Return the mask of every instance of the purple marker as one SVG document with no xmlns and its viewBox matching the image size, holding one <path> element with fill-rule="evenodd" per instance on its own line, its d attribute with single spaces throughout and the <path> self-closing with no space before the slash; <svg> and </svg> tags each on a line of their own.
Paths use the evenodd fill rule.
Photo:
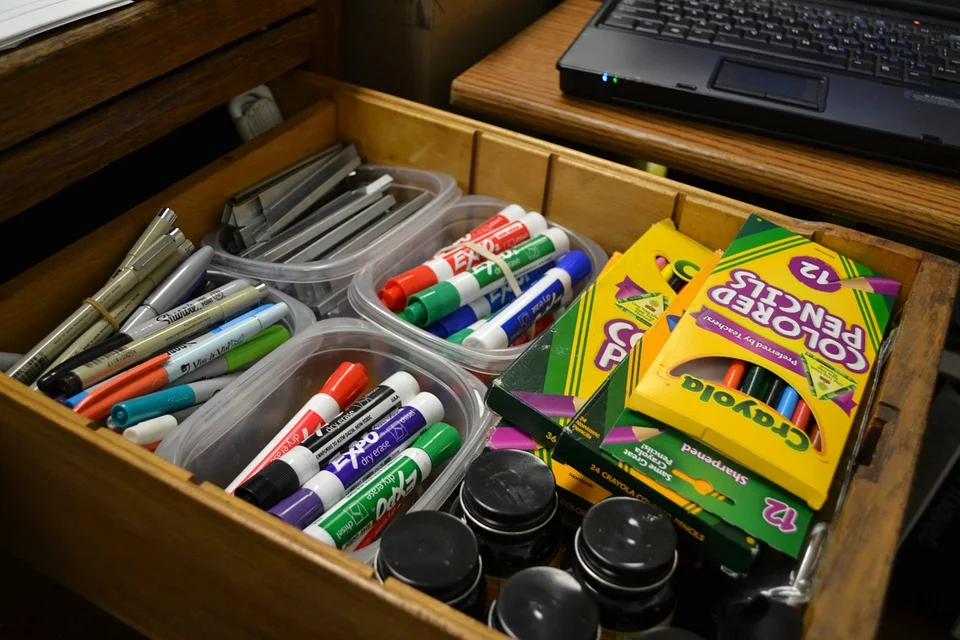
<svg viewBox="0 0 960 640">
<path fill-rule="evenodd" d="M 344 498 L 349 488 L 356 484 L 365 476 L 409 446 L 417 435 L 426 427 L 441 421 L 444 416 L 443 406 L 435 395 L 427 392 L 421 392 L 389 419 L 349 445 L 348 449 L 305 483 L 303 487 L 271 508 L 269 513 L 296 527 L 303 529 Z"/>
</svg>

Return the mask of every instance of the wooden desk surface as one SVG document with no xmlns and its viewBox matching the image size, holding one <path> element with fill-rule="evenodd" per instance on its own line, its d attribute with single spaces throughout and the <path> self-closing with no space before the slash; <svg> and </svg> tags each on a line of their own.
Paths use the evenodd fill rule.
<svg viewBox="0 0 960 640">
<path fill-rule="evenodd" d="M 694 174 L 956 248 L 960 248 L 960 180 L 709 125 L 634 108 L 616 106 L 565 96 L 560 89 L 556 62 L 600 5 L 598 0 L 565 0 L 561 5 L 459 77 L 452 84 L 452 103 L 468 111 L 482 114 L 516 125 L 653 161 Z"/>
</svg>

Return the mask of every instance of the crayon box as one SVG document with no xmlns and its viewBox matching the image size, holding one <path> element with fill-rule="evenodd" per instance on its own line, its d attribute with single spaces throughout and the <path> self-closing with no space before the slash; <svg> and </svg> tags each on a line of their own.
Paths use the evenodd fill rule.
<svg viewBox="0 0 960 640">
<path fill-rule="evenodd" d="M 754 215 L 750 216 L 658 353 L 628 401 L 629 408 L 682 431 L 806 501 L 814 510 L 823 506 L 882 341 L 899 285 L 827 248 Z M 767 391 L 750 388 L 751 394 L 721 384 L 731 363 L 743 363 L 766 379 L 767 388 L 779 378 L 811 410 L 805 431 L 793 412 L 784 408 L 784 416 L 759 398 L 771 399 Z"/>
<path fill-rule="evenodd" d="M 554 445 L 562 429 L 652 326 L 676 295 L 673 287 L 691 280 L 711 254 L 710 250 L 677 231 L 668 218 L 652 226 L 578 298 L 550 328 L 538 337 L 510 367 L 494 381 L 486 396 L 487 406 L 511 424 L 550 448 Z"/>
</svg>

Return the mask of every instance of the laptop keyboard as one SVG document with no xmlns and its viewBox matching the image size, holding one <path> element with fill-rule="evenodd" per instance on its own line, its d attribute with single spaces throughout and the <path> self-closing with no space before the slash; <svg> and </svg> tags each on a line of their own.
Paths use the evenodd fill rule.
<svg viewBox="0 0 960 640">
<path fill-rule="evenodd" d="M 618 0 L 602 24 L 640 34 L 713 46 L 727 50 L 761 54 L 785 60 L 797 61 L 912 86 L 929 86 L 932 79 L 956 83 L 960 90 L 960 33 L 897 18 L 855 12 L 849 8 L 816 6 L 780 0 Z"/>
</svg>

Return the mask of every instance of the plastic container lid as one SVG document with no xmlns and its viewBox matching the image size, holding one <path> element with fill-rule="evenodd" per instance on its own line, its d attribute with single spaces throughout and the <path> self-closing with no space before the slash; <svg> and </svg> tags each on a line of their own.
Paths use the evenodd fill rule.
<svg viewBox="0 0 960 640">
<path fill-rule="evenodd" d="M 589 509 L 583 519 L 577 540 L 577 555 L 587 566 L 586 579 L 591 580 L 591 571 L 604 580 L 629 588 L 640 588 L 655 584 L 669 576 L 674 567 L 677 539 L 674 527 L 670 519 L 661 509 L 630 497 L 612 497 L 599 502 Z"/>
<path fill-rule="evenodd" d="M 507 202 L 482 196 L 466 196 L 447 206 L 436 217 L 434 223 L 415 232 L 405 242 L 392 245 L 380 259 L 357 272 L 349 288 L 349 301 L 359 316 L 411 341 L 426 347 L 435 353 L 479 375 L 495 376 L 503 372 L 528 345 L 523 345 L 501 349 L 490 349 L 466 346 L 447 341 L 404 321 L 384 306 L 377 295 L 388 279 L 416 266 L 429 259 L 440 249 L 447 246 L 507 206 Z M 601 247 L 591 240 L 560 225 L 551 224 L 551 227 L 566 230 L 571 249 L 583 251 L 589 258 L 592 266 L 591 276 L 574 289 L 577 296 L 606 264 L 607 256 Z"/>
<path fill-rule="evenodd" d="M 444 602 L 455 600 L 470 592 L 477 583 L 481 569 L 477 539 L 467 525 L 450 514 L 434 511 L 421 511 L 402 516 L 389 525 L 383 535 L 375 567 L 381 580 L 393 577 L 422 592 Z"/>
<path fill-rule="evenodd" d="M 594 640 L 598 637 L 599 616 L 596 604 L 573 576 L 559 569 L 548 567 L 535 567 L 519 571 L 504 584 L 490 613 L 490 626 L 517 640 Z"/>
<path fill-rule="evenodd" d="M 499 450 L 486 452 L 471 463 L 467 470 L 461 493 L 462 506 L 469 520 L 475 521 L 481 526 L 505 532 L 521 532 L 536 528 L 548 522 L 556 509 L 556 492 L 554 474 L 539 458 L 525 451 L 513 450 Z"/>
</svg>

